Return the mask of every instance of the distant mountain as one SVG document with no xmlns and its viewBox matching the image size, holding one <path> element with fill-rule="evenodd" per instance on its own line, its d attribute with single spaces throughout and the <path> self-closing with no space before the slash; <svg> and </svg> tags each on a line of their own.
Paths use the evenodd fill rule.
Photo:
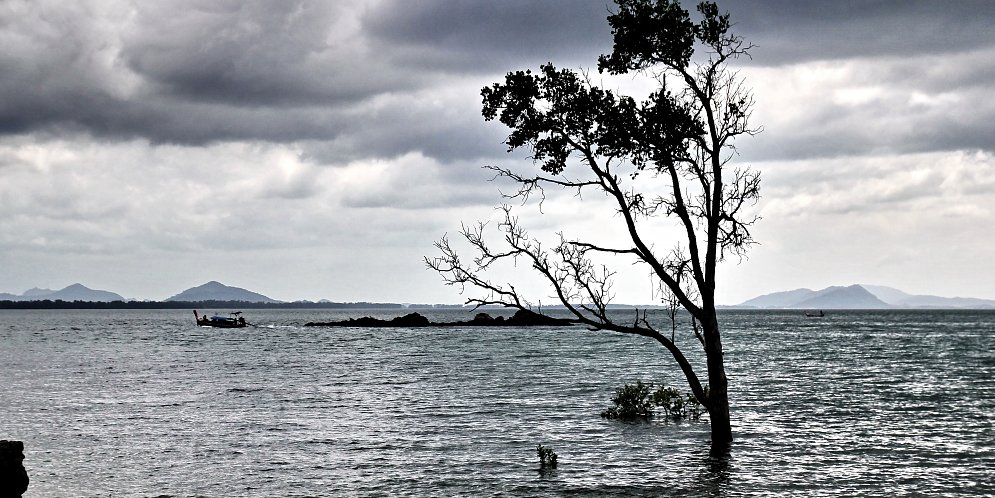
<svg viewBox="0 0 995 498">
<path fill-rule="evenodd" d="M 888 308 L 889 305 L 859 285 L 852 285 L 845 287 L 834 286 L 824 289 L 815 293 L 810 297 L 785 307 L 793 308 L 814 309 L 875 309 Z"/>
<path fill-rule="evenodd" d="M 44 299 L 70 301 L 86 301 L 99 302 L 122 301 L 125 300 L 121 295 L 107 291 L 90 289 L 78 283 L 69 286 L 63 289 L 52 293 L 45 296 Z"/>
<path fill-rule="evenodd" d="M 45 289 L 32 288 L 19 295 L 4 293 L 0 294 L 0 300 L 19 301 L 39 301 L 48 300 L 53 301 L 60 300 L 70 302 L 76 301 L 95 302 L 102 302 L 123 301 L 125 300 L 121 295 L 107 291 L 91 289 L 77 283 L 57 291 Z"/>
<path fill-rule="evenodd" d="M 215 281 L 212 281 L 202 285 L 188 289 L 165 300 L 168 301 L 187 301 L 191 302 L 208 301 L 238 301 L 258 303 L 276 303 L 280 302 L 263 295 L 240 288 L 228 286 Z"/>
<path fill-rule="evenodd" d="M 909 308 L 995 308 L 995 301 L 975 298 L 948 298 L 925 295 L 912 295 L 890 287 L 866 285 L 852 285 L 846 286 L 833 286 L 817 291 L 806 289 L 798 289 L 791 291 L 777 292 L 756 297 L 742 303 L 737 307 L 804 309 L 858 309 Z"/>
<path fill-rule="evenodd" d="M 816 292 L 806 288 L 789 291 L 783 291 L 759 296 L 744 302 L 739 305 L 745 307 L 770 308 L 782 308 L 790 305 L 810 298 L 814 296 Z"/>
<path fill-rule="evenodd" d="M 46 296 L 52 294 L 57 291 L 49 289 L 33 288 L 26 291 L 22 294 L 22 297 L 33 297 Z"/>
<path fill-rule="evenodd" d="M 995 308 L 995 300 L 991 300 L 975 298 L 952 297 L 943 297 L 931 295 L 912 295 L 891 287 L 860 284 L 866 289 L 876 295 L 883 301 L 895 307 L 912 308 Z"/>
</svg>

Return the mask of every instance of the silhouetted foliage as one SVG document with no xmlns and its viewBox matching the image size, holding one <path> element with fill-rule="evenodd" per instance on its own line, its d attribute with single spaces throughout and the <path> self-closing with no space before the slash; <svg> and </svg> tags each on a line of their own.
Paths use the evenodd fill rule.
<svg viewBox="0 0 995 498">
<path fill-rule="evenodd" d="M 697 398 L 690 392 L 683 395 L 675 388 L 662 386 L 651 392 L 654 384 L 637 381 L 634 385 L 627 384 L 617 389 L 611 399 L 613 406 L 601 412 L 602 418 L 625 420 L 650 419 L 656 415 L 656 408 L 661 408 L 667 418 L 674 420 L 688 419 L 695 420 L 699 419 L 704 410 Z"/>
<path fill-rule="evenodd" d="M 688 419 L 697 421 L 704 412 L 704 408 L 693 394 L 689 392 L 682 394 L 677 389 L 672 387 L 661 386 L 652 394 L 652 401 L 655 406 L 662 408 L 666 416 L 671 419 L 676 420 Z"/>
<path fill-rule="evenodd" d="M 558 458 L 556 453 L 550 448 L 545 447 L 542 445 L 537 445 L 537 454 L 540 464 L 540 469 L 548 469 L 546 468 L 555 469 L 557 466 L 557 462 Z"/>
<path fill-rule="evenodd" d="M 617 389 L 611 399 L 613 406 L 600 413 L 603 418 L 630 420 L 642 418 L 649 418 L 653 416 L 653 404 L 650 397 L 650 385 L 637 381 L 635 385 L 626 384 L 622 387 Z"/>
<path fill-rule="evenodd" d="M 607 246 L 594 237 L 572 239 L 558 232 L 559 243 L 551 246 L 530 235 L 507 204 L 501 207 L 504 217 L 497 227 L 504 244 L 498 249 L 485 236 L 486 223 L 464 226 L 460 234 L 475 255 L 465 262 L 445 235 L 436 245 L 442 255 L 425 259 L 428 266 L 441 274 L 448 285 L 479 289 L 484 295 L 467 299 L 467 304 L 536 308 L 513 284 L 498 283 L 488 276 L 502 264 L 526 262 L 548 283 L 553 295 L 579 322 L 592 328 L 654 338 L 669 351 L 686 377 L 694 398 L 708 410 L 714 448 L 720 450 L 732 440 L 726 379 L 715 298 L 717 264 L 728 256 L 741 257 L 753 242 L 750 229 L 758 217 L 747 212 L 759 198 L 760 173 L 730 166 L 737 137 L 760 132 L 749 125 L 754 99 L 728 64 L 752 48 L 731 32 L 731 20 L 713 2 L 701 2 L 694 17 L 675 0 L 616 0 L 616 10 L 607 18 L 613 33 L 613 51 L 597 59 L 599 72 L 646 77 L 658 87 L 640 100 L 594 86 L 587 75 L 545 64 L 538 69 L 509 72 L 503 81 L 481 89 L 483 119 L 499 121 L 510 129 L 506 142 L 509 151 L 526 148 L 540 172 L 525 175 L 504 167 L 487 166 L 499 177 L 510 181 L 518 187 L 504 197 L 525 204 L 535 197 L 545 201 L 545 188 L 573 190 L 579 199 L 608 198 L 627 237 Z M 671 334 L 664 334 L 638 310 L 634 319 L 620 320 L 608 312 L 616 273 L 597 261 L 620 257 L 622 265 L 642 264 L 650 274 L 655 292 L 671 311 Z M 702 382 L 678 343 L 683 341 L 703 348 L 708 383 Z M 669 219 L 682 236 L 665 244 L 651 238 L 663 233 L 652 223 Z M 680 326 L 691 333 L 678 337 L 678 306 L 687 311 L 691 321 Z M 661 190 L 648 190 L 662 182 Z"/>
</svg>

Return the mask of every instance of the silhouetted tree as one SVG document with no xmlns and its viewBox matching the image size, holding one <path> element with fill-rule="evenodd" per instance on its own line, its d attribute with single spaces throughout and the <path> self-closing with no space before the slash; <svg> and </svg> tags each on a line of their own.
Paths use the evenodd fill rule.
<svg viewBox="0 0 995 498">
<path fill-rule="evenodd" d="M 506 247 L 496 251 L 484 240 L 485 223 L 463 228 L 461 234 L 476 253 L 471 263 L 463 262 L 446 237 L 435 243 L 442 256 L 425 259 L 429 267 L 441 273 L 447 284 L 482 289 L 486 295 L 467 300 L 478 305 L 498 304 L 523 310 L 533 305 L 512 285 L 494 283 L 486 274 L 503 260 L 526 260 L 548 282 L 559 301 L 581 322 L 593 328 L 648 337 L 660 342 L 672 355 L 686 377 L 692 392 L 709 413 L 713 448 L 724 449 L 732 439 L 720 328 L 715 309 L 716 264 L 731 255 L 739 257 L 753 242 L 749 229 L 758 217 L 745 211 L 759 199 L 760 173 L 730 166 L 737 137 L 760 132 L 748 124 L 754 100 L 736 73 L 727 66 L 730 60 L 746 55 L 751 47 L 731 32 L 728 14 L 720 14 L 716 4 L 704 1 L 697 6 L 696 22 L 677 0 L 616 0 L 617 9 L 607 17 L 614 37 L 613 53 L 599 57 L 598 70 L 612 74 L 632 73 L 655 80 L 656 89 L 642 102 L 593 85 L 586 75 L 544 64 L 536 74 L 529 70 L 508 73 L 504 81 L 482 89 L 484 119 L 500 121 L 511 129 L 506 142 L 510 151 L 526 146 L 544 173 L 523 175 L 506 168 L 490 167 L 499 176 L 515 182 L 518 190 L 504 197 L 525 201 L 551 187 L 606 194 L 628 236 L 613 247 L 559 236 L 559 244 L 547 248 L 528 234 L 506 205 L 500 227 Z M 673 326 L 668 337 L 647 320 L 645 310 L 623 323 L 607 312 L 615 273 L 591 260 L 610 256 L 630 257 L 648 268 L 663 303 L 682 306 L 691 317 L 688 325 L 706 357 L 707 384 L 702 383 L 694 366 L 676 343 Z M 649 221 L 670 219 L 682 234 L 667 252 L 657 252 L 649 232 L 655 235 Z M 660 192 L 644 192 L 651 183 L 666 185 Z M 569 165 L 576 178 L 563 175 Z"/>
</svg>

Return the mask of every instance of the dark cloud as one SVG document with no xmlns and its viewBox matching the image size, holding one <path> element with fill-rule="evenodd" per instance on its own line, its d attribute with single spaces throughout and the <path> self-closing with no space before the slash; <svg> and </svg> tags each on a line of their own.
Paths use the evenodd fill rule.
<svg viewBox="0 0 995 498">
<path fill-rule="evenodd" d="M 57 6 L 27 6 L 4 21 L 14 42 L 0 56 L 0 133 L 9 135 L 41 132 L 53 137 L 68 133 L 94 136 L 104 141 L 146 139 L 153 143 L 200 145 L 226 141 L 322 142 L 326 160 L 339 163 L 364 157 L 389 158 L 417 151 L 445 161 L 482 156 L 500 142 L 500 136 L 480 123 L 478 84 L 451 90 L 462 75 L 404 60 L 405 54 L 428 53 L 431 46 L 408 50 L 403 45 L 390 45 L 378 34 L 361 33 L 357 9 L 341 4 L 298 2 L 189 2 L 179 5 L 141 4 L 134 14 L 116 22 L 85 12 L 65 13 Z M 466 46 L 444 45 L 437 52 L 477 57 Z M 407 15 L 416 19 L 434 11 L 429 3 L 421 11 L 409 6 Z M 391 10 L 404 12 L 400 5 Z"/>
<path fill-rule="evenodd" d="M 143 78 L 154 91 L 193 101 L 219 102 L 239 106 L 330 106 L 353 103 L 381 93 L 408 89 L 424 84 L 420 75 L 400 72 L 372 53 L 365 40 L 352 24 L 352 15 L 343 3 L 297 1 L 287 2 L 190 2 L 179 8 L 173 4 L 144 4 L 135 22 L 142 28 L 126 33 L 121 57 L 127 67 Z"/>
<path fill-rule="evenodd" d="M 293 2 L 188 2 L 181 4 L 141 3 L 134 12 L 113 20 L 110 12 L 63 9 L 62 5 L 17 3 L 18 8 L 0 11 L 5 50 L 0 51 L 0 134 L 21 134 L 40 131 L 52 134 L 83 133 L 110 140 L 147 139 L 155 143 L 203 144 L 229 140 L 257 140 L 284 142 L 307 139 L 334 139 L 361 125 L 355 121 L 379 95 L 403 94 L 422 88 L 433 79 L 430 71 L 416 72 L 398 67 L 370 51 L 366 38 L 357 32 L 356 14 L 338 4 L 299 1 Z"/>
<path fill-rule="evenodd" d="M 866 71 L 853 75 L 854 81 L 866 84 L 888 82 L 897 88 L 914 87 L 918 90 L 929 93 L 947 93 L 955 91 L 988 91 L 995 80 L 995 59 L 992 55 L 995 50 L 995 42 L 986 47 L 981 45 L 967 49 L 962 53 L 956 54 L 928 55 L 917 57 L 903 57 L 891 58 L 872 65 L 868 65 Z"/>
<path fill-rule="evenodd" d="M 349 113 L 339 134 L 331 140 L 309 142 L 307 151 L 320 163 L 338 163 L 358 160 L 370 156 L 374 150 L 379 158 L 391 158 L 417 152 L 444 162 L 478 159 L 502 153 L 506 130 L 501 124 L 484 122 L 479 111 L 479 98 L 473 90 L 475 86 L 466 85 L 457 89 L 458 95 L 447 97 L 434 97 L 430 90 L 420 94 L 399 95 L 369 108 L 361 108 Z M 448 92 L 440 89 L 438 93 L 442 96 Z"/>
<path fill-rule="evenodd" d="M 855 57 L 904 56 L 958 52 L 995 44 L 995 31 L 991 28 L 995 13 L 995 3 L 988 0 L 933 1 L 929 0 L 895 1 L 863 1 L 729 0 L 718 2 L 721 9 L 729 12 L 738 32 L 755 45 L 753 63 L 764 65 L 779 65 L 815 60 L 831 60 Z"/>
<path fill-rule="evenodd" d="M 889 107 L 869 105 L 859 111 L 844 109 L 832 114 L 813 112 L 811 116 L 789 125 L 767 130 L 763 133 L 746 141 L 740 147 L 740 152 L 750 160 L 782 160 L 827 158 L 864 155 L 907 154 L 934 151 L 978 150 L 995 151 L 995 144 L 991 138 L 995 132 L 991 119 L 995 119 L 995 109 L 989 108 L 973 115 L 966 113 L 955 116 L 939 113 L 897 112 Z"/>
<path fill-rule="evenodd" d="M 758 92 L 758 123 L 769 125 L 761 135 L 745 141 L 741 150 L 752 160 L 817 158 L 874 154 L 905 154 L 935 151 L 978 150 L 995 151 L 995 104 L 992 99 L 991 77 L 995 74 L 994 50 L 976 50 L 959 54 L 933 55 L 809 63 L 787 71 L 766 70 L 755 73 L 755 88 Z M 771 118 L 774 123 L 763 123 L 764 118 Z"/>
<path fill-rule="evenodd" d="M 612 2 L 603 0 L 511 0 L 496 2 L 482 0 L 468 1 L 427 0 L 423 1 L 390 0 L 379 4 L 363 16 L 364 30 L 392 61 L 411 68 L 467 72 L 504 72 L 550 61 L 565 67 L 594 66 L 598 55 L 611 49 L 611 35 L 606 19 Z"/>
<path fill-rule="evenodd" d="M 604 0 L 418 1 L 391 0 L 366 4 L 294 1 L 69 4 L 11 0 L 0 13 L 0 134 L 90 135 L 108 141 L 143 139 L 156 143 L 199 145 L 228 141 L 307 142 L 310 154 L 332 164 L 364 158 L 391 158 L 417 152 L 443 162 L 501 156 L 503 129 L 480 119 L 478 89 L 509 71 L 551 61 L 562 67 L 594 67 L 597 55 L 611 49 L 610 33 L 605 18 L 612 5 Z M 853 57 L 884 57 L 892 60 L 853 78 L 895 83 L 933 93 L 989 88 L 995 72 L 990 53 L 979 49 L 995 45 L 994 2 L 798 2 L 783 0 L 730 0 L 719 5 L 730 11 L 742 34 L 756 44 L 754 65 L 762 66 Z M 877 121 L 876 114 L 816 106 L 808 118 L 816 125 L 783 131 L 767 149 L 790 155 L 855 153 L 892 142 L 895 150 L 976 147 L 988 142 L 991 113 L 957 116 L 899 114 L 917 121 L 915 127 L 872 136 L 860 131 L 857 120 Z M 894 109 L 871 109 L 893 115 Z"/>
</svg>

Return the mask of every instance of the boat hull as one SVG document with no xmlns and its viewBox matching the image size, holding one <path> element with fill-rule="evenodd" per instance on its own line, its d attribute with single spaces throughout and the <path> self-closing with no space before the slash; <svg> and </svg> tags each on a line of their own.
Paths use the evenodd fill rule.
<svg viewBox="0 0 995 498">
<path fill-rule="evenodd" d="M 198 325 L 204 327 L 227 328 L 243 328 L 247 326 L 247 324 L 243 323 L 224 321 L 218 321 L 206 319 L 198 321 Z"/>
<path fill-rule="evenodd" d="M 229 317 L 215 316 L 211 317 L 205 316 L 200 316 L 198 312 L 194 309 L 195 320 L 198 326 L 220 328 L 245 328 L 248 324 L 244 318 L 240 316 L 241 312 L 232 312 Z"/>
</svg>

